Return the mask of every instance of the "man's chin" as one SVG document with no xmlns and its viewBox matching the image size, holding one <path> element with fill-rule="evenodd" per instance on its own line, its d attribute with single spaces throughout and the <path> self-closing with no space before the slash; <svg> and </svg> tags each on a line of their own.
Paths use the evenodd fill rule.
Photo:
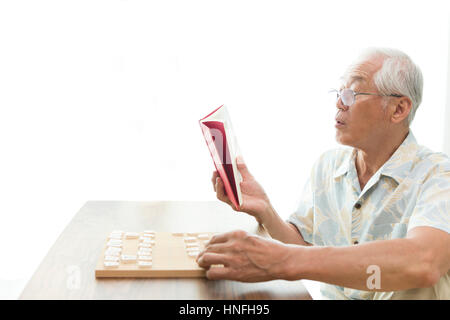
<svg viewBox="0 0 450 320">
<path fill-rule="evenodd" d="M 352 141 L 351 137 L 348 137 L 348 135 L 346 135 L 338 131 L 337 131 L 335 136 L 336 142 L 342 145 L 351 146 L 352 146 Z"/>
</svg>

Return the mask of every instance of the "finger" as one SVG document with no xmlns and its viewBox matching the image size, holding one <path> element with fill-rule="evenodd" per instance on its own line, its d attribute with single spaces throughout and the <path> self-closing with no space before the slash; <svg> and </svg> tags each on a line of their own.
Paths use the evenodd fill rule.
<svg viewBox="0 0 450 320">
<path fill-rule="evenodd" d="M 206 245 L 205 243 L 205 248 L 198 254 L 196 258 L 196 262 L 198 262 L 203 255 L 209 253 L 219 253 L 223 254 L 227 252 L 228 247 L 223 244 L 211 244 L 207 243 Z"/>
<path fill-rule="evenodd" d="M 201 256 L 200 257 L 197 262 L 200 267 L 204 268 L 208 268 L 212 265 L 220 264 L 224 265 L 228 265 L 228 259 L 226 255 L 217 253 L 210 253 L 206 252 Z"/>
<path fill-rule="evenodd" d="M 205 254 L 205 251 L 204 250 L 200 252 L 195 259 L 198 265 L 198 262 L 203 255 Z"/>
<path fill-rule="evenodd" d="M 232 269 L 231 269 L 227 267 L 211 267 L 213 268 L 209 268 L 206 273 L 206 277 L 210 280 L 234 279 L 233 278 L 232 273 Z"/>
<path fill-rule="evenodd" d="M 237 167 L 242 176 L 242 177 L 244 180 L 249 179 L 253 177 L 249 171 L 246 164 L 243 159 L 242 156 L 238 156 L 236 159 L 236 161 Z"/>
<path fill-rule="evenodd" d="M 216 191 L 216 195 L 218 199 L 222 201 L 227 203 L 227 204 L 231 205 L 231 202 L 225 192 L 225 190 L 223 182 L 221 178 L 217 176 L 216 181 L 216 185 L 215 187 Z"/>
<path fill-rule="evenodd" d="M 207 253 L 211 252 L 214 253 L 226 253 L 228 250 L 229 252 L 229 245 L 228 245 L 225 243 L 212 243 L 214 244 L 207 243 L 205 246 L 205 250 L 203 250 Z"/>
<path fill-rule="evenodd" d="M 233 231 L 229 232 L 214 235 L 209 241 L 206 245 L 207 246 L 209 245 L 222 243 L 226 242 L 232 237 Z"/>
<path fill-rule="evenodd" d="M 213 186 L 215 193 L 216 191 L 216 180 L 218 176 L 219 176 L 217 171 L 214 171 L 213 174 L 211 181 L 212 181 Z"/>
</svg>

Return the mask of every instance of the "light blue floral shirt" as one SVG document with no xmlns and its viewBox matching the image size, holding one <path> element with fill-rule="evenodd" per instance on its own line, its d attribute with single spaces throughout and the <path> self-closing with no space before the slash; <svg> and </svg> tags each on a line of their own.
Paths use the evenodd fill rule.
<svg viewBox="0 0 450 320">
<path fill-rule="evenodd" d="M 411 131 L 407 137 L 391 157 L 371 178 L 361 191 L 355 164 L 356 149 L 346 147 L 332 150 L 323 154 L 315 164 L 304 190 L 297 210 L 289 217 L 288 222 L 293 223 L 301 233 L 305 241 L 317 246 L 349 246 L 376 240 L 385 240 L 406 237 L 408 231 L 419 226 L 430 226 L 450 233 L 450 158 L 442 153 L 436 153 L 418 144 Z M 358 290 L 322 283 L 321 292 L 324 297 L 335 299 L 450 299 L 450 272 L 442 277 L 434 287 L 391 292 L 374 292 Z"/>
</svg>

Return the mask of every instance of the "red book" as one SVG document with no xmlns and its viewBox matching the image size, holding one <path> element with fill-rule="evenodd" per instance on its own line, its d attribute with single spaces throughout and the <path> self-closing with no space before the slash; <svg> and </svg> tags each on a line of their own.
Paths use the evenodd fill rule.
<svg viewBox="0 0 450 320">
<path fill-rule="evenodd" d="M 227 196 L 238 210 L 242 202 L 242 196 L 240 188 L 240 184 L 242 177 L 237 167 L 236 158 L 240 153 L 238 145 L 232 129 L 230 118 L 226 107 L 223 104 L 205 117 L 199 120 L 199 123 L 217 171 L 223 182 Z"/>
</svg>

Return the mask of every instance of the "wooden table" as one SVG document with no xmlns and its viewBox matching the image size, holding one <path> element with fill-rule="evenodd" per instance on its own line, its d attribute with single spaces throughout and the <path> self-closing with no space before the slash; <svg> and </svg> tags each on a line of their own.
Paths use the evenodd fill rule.
<svg viewBox="0 0 450 320">
<path fill-rule="evenodd" d="M 94 273 L 95 268 L 107 236 L 112 230 L 141 231 L 147 229 L 168 232 L 200 232 L 204 231 L 223 232 L 239 229 L 258 234 L 263 232 L 253 217 L 234 211 L 224 204 L 217 201 L 211 202 L 175 202 L 171 201 L 151 202 L 89 201 L 79 211 L 54 244 L 21 294 L 20 299 L 192 299 L 296 299 L 309 300 L 311 297 L 301 281 L 287 281 L 279 280 L 257 283 L 244 283 L 233 281 L 212 281 L 204 278 L 150 279 L 96 279 Z"/>
</svg>

